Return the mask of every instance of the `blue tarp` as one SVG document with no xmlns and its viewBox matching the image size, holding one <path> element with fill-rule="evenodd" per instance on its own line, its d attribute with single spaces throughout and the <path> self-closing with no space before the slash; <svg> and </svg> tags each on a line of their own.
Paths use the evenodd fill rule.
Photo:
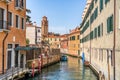
<svg viewBox="0 0 120 80">
<path fill-rule="evenodd" d="M 85 60 L 85 56 L 83 51 L 82 56 L 82 62 L 84 65 Z"/>
</svg>

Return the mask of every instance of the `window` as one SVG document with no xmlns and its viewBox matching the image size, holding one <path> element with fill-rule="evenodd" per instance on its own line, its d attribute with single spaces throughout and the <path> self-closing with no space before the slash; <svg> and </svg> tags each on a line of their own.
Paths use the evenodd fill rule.
<svg viewBox="0 0 120 80">
<path fill-rule="evenodd" d="M 12 44 L 8 44 L 8 49 L 12 49 L 13 45 L 12 47 Z"/>
<path fill-rule="evenodd" d="M 98 37 L 102 36 L 101 35 L 100 31 L 101 32 L 100 30 L 100 26 L 98 26 Z"/>
<path fill-rule="evenodd" d="M 107 23 L 107 33 L 111 33 L 109 32 L 113 31 L 113 15 L 109 17 L 108 16 Z"/>
<path fill-rule="evenodd" d="M 56 37 L 55 40 L 56 41 L 57 41 Z"/>
<path fill-rule="evenodd" d="M 106 4 L 111 0 L 105 0 L 105 4 Z"/>
<path fill-rule="evenodd" d="M 40 32 L 40 30 L 37 31 Z"/>
<path fill-rule="evenodd" d="M 90 40 L 94 39 L 93 38 L 93 30 L 90 34 Z"/>
<path fill-rule="evenodd" d="M 15 7 L 25 8 L 24 7 L 24 0 L 15 0 Z"/>
<path fill-rule="evenodd" d="M 21 25 L 22 27 L 20 28 L 24 29 L 24 18 L 21 18 Z"/>
<path fill-rule="evenodd" d="M 61 41 L 60 37 L 59 40 L 60 41 Z"/>
<path fill-rule="evenodd" d="M 75 36 L 72 36 L 72 40 L 75 40 Z"/>
<path fill-rule="evenodd" d="M 97 38 L 97 28 L 95 28 L 94 31 L 94 38 Z"/>
<path fill-rule="evenodd" d="M 12 51 L 8 51 L 7 58 L 7 69 L 10 69 L 11 67 L 11 63 L 12 55 Z"/>
<path fill-rule="evenodd" d="M 102 11 L 103 7 L 103 0 L 100 0 L 100 13 Z"/>
<path fill-rule="evenodd" d="M 0 8 L 0 29 L 3 29 L 3 25 L 4 17 L 4 9 Z"/>
<path fill-rule="evenodd" d="M 95 4 L 97 1 L 98 0 L 95 0 Z"/>
<path fill-rule="evenodd" d="M 90 18 L 90 24 L 92 24 L 94 20 L 94 14 L 92 14 Z"/>
<path fill-rule="evenodd" d="M 89 19 L 85 24 L 85 25 L 82 30 L 81 33 L 81 34 L 85 32 L 85 31 L 89 26 Z"/>
<path fill-rule="evenodd" d="M 98 15 L 98 7 L 97 7 L 94 12 L 95 16 L 94 14 L 95 18 L 96 19 Z"/>
<path fill-rule="evenodd" d="M 19 51 L 15 51 L 15 67 L 18 67 L 18 57 Z"/>
<path fill-rule="evenodd" d="M 16 15 L 16 28 L 18 28 L 19 24 L 18 26 L 19 20 L 17 19 L 19 19 L 18 15 Z"/>
<path fill-rule="evenodd" d="M 10 12 L 8 12 L 8 25 L 11 26 L 12 26 L 12 13 Z"/>
<path fill-rule="evenodd" d="M 77 37 L 78 41 L 79 39 L 79 34 Z"/>
<path fill-rule="evenodd" d="M 111 66 L 113 66 L 113 52 L 114 51 L 110 50 L 111 58 Z"/>
</svg>

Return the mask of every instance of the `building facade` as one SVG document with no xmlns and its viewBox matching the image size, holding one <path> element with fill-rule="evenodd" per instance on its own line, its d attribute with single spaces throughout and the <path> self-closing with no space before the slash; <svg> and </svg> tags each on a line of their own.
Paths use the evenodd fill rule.
<svg viewBox="0 0 120 80">
<path fill-rule="evenodd" d="M 59 34 L 49 33 L 48 32 L 48 36 L 45 38 L 46 42 L 47 40 L 50 46 L 50 48 L 60 48 L 60 41 L 61 39 Z"/>
<path fill-rule="evenodd" d="M 26 58 L 26 53 L 23 51 L 15 51 L 14 49 L 19 46 L 26 46 L 26 42 L 25 31 L 26 33 L 25 29 L 27 28 L 25 28 L 26 18 L 25 20 L 26 16 L 26 0 L 0 0 L 0 74 L 3 73 L 7 72 L 8 71 L 12 69 L 10 68 L 25 68 L 26 60 L 25 62 Z"/>
<path fill-rule="evenodd" d="M 37 40 L 37 44 L 41 44 L 42 37 L 41 34 L 41 27 L 36 27 L 36 34 Z"/>
<path fill-rule="evenodd" d="M 80 56 L 80 40 L 79 42 L 80 36 L 79 38 L 80 34 L 80 28 L 78 27 L 74 28 L 76 29 L 71 30 L 68 36 L 69 40 L 68 41 L 68 54 L 75 56 Z"/>
<path fill-rule="evenodd" d="M 42 35 L 43 40 L 46 36 L 47 38 L 48 32 L 48 21 L 46 16 L 45 15 L 42 19 L 41 24 L 42 34 L 41 32 Z"/>
<path fill-rule="evenodd" d="M 30 40 L 29 41 L 29 45 L 32 45 L 39 44 L 37 45 L 41 44 L 41 27 L 39 27 L 32 23 L 27 23 L 26 26 L 26 39 Z"/>
<path fill-rule="evenodd" d="M 61 35 L 62 39 L 63 38 L 60 42 L 60 52 L 63 53 L 68 54 L 68 34 Z"/>
<path fill-rule="evenodd" d="M 100 74 L 100 78 L 101 78 L 104 80 L 119 80 L 120 78 L 120 71 L 119 69 L 120 65 L 119 60 L 120 62 L 120 41 L 119 43 L 120 37 L 119 38 L 120 30 L 120 1 L 118 0 L 92 0 L 87 10 L 83 20 L 81 24 L 80 31 L 80 48 L 82 51 L 80 52 L 85 54 L 85 60 L 90 62 L 91 66 L 93 66 L 98 73 Z"/>
<path fill-rule="evenodd" d="M 26 39 L 30 40 L 29 41 L 30 46 L 31 45 L 36 44 L 36 39 L 37 41 L 36 36 L 36 26 L 31 23 L 27 23 L 29 24 L 26 24 Z"/>
</svg>

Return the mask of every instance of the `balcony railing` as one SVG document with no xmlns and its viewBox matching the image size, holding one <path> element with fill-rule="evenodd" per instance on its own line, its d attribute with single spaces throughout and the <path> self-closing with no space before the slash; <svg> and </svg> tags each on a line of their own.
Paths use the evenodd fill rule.
<svg viewBox="0 0 120 80">
<path fill-rule="evenodd" d="M 11 0 L 0 0 L 1 1 L 7 3 L 11 2 Z"/>
<path fill-rule="evenodd" d="M 8 21 L 0 20 L 0 31 L 7 31 L 11 28 L 7 26 L 9 26 L 9 23 L 6 22 Z"/>
<path fill-rule="evenodd" d="M 23 0 L 15 0 L 16 2 L 16 6 L 15 4 L 16 10 L 23 10 L 24 8 L 24 4 Z"/>
</svg>

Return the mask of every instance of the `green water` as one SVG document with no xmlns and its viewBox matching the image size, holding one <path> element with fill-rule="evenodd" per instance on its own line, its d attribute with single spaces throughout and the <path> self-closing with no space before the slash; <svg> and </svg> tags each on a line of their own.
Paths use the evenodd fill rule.
<svg viewBox="0 0 120 80">
<path fill-rule="evenodd" d="M 43 69 L 41 74 L 36 76 L 34 78 L 26 79 L 29 80 L 98 80 L 96 76 L 90 68 L 86 67 L 83 66 L 82 63 L 81 59 L 76 58 L 72 57 L 68 57 L 68 61 L 66 62 L 61 62 L 54 65 L 50 66 L 47 68 Z"/>
</svg>

